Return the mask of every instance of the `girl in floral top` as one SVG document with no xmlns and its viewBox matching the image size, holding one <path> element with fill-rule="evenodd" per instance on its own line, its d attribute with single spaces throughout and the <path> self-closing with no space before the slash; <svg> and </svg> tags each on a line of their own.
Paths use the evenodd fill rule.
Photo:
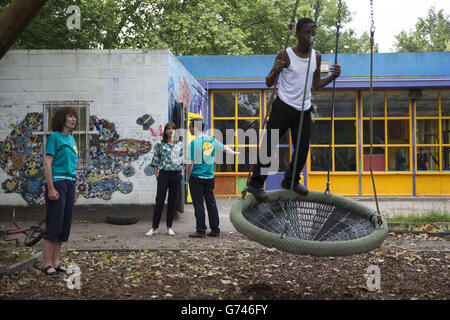
<svg viewBox="0 0 450 320">
<path fill-rule="evenodd" d="M 183 173 L 183 146 L 181 142 L 177 143 L 175 137 L 176 126 L 173 122 L 169 122 L 164 126 L 163 140 L 155 146 L 155 152 L 151 164 L 154 169 L 157 180 L 157 187 L 156 202 L 154 210 L 152 228 L 145 234 L 152 237 L 157 231 L 161 218 L 167 191 L 168 193 L 168 205 L 166 217 L 167 233 L 172 236 L 176 235 L 172 229 L 172 223 L 174 218 L 176 207 L 176 203 L 181 182 L 181 178 Z"/>
</svg>

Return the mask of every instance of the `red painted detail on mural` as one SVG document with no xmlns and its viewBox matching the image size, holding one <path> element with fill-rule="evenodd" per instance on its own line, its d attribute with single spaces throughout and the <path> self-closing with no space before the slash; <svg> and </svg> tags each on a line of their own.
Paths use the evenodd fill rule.
<svg viewBox="0 0 450 320">
<path fill-rule="evenodd" d="M 152 137 L 156 138 L 161 137 L 163 137 L 163 129 L 161 124 L 159 127 L 159 128 L 158 132 L 153 129 L 154 128 L 149 128 L 150 134 L 151 132 Z"/>
</svg>

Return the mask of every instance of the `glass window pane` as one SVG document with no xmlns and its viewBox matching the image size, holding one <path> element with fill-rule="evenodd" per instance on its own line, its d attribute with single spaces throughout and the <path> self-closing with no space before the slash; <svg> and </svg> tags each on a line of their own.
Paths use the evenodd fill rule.
<svg viewBox="0 0 450 320">
<path fill-rule="evenodd" d="M 387 95 L 387 112 L 388 116 L 409 116 L 409 101 L 408 92 L 388 92 Z"/>
<path fill-rule="evenodd" d="M 214 117 L 235 117 L 235 93 L 233 92 L 215 92 L 213 93 L 214 105 Z"/>
<path fill-rule="evenodd" d="M 372 117 L 384 117 L 385 113 L 385 104 L 384 93 L 382 92 L 374 92 L 373 95 Z M 370 117 L 370 94 L 368 93 L 363 93 L 363 103 L 362 101 L 363 107 L 363 116 L 366 117 Z"/>
<path fill-rule="evenodd" d="M 373 144 L 385 144 L 385 138 L 384 140 L 385 132 L 385 121 L 383 120 L 373 120 Z M 363 143 L 366 144 L 370 144 L 370 120 L 364 120 L 363 123 Z"/>
<path fill-rule="evenodd" d="M 442 119 L 442 144 L 450 144 L 450 119 Z"/>
<path fill-rule="evenodd" d="M 322 144 L 329 145 L 330 141 L 330 135 L 331 127 L 330 125 L 331 121 L 329 120 L 318 120 L 312 123 L 311 140 L 311 144 L 315 145 L 318 144 Z"/>
<path fill-rule="evenodd" d="M 256 145 L 258 144 L 259 134 L 259 120 L 238 120 L 238 129 L 237 133 L 238 139 L 238 144 L 244 144 L 248 145 L 249 144 Z"/>
<path fill-rule="evenodd" d="M 273 90 L 266 90 L 265 93 L 265 97 L 266 109 L 264 110 L 268 110 L 267 104 L 268 105 L 270 101 L 270 99 L 272 95 Z M 276 91 L 273 98 L 273 102 L 276 99 L 277 95 Z"/>
<path fill-rule="evenodd" d="M 288 129 L 283 135 L 280 139 L 280 145 L 286 146 L 290 146 L 290 129 Z"/>
<path fill-rule="evenodd" d="M 440 92 L 441 104 L 441 112 L 442 116 L 450 116 L 450 91 L 442 91 Z"/>
<path fill-rule="evenodd" d="M 251 164 L 255 165 L 256 164 L 257 156 L 257 148 L 255 147 L 239 147 L 237 151 L 241 153 L 238 156 L 238 171 L 241 172 L 249 172 Z"/>
<path fill-rule="evenodd" d="M 336 147 L 335 150 L 335 171 L 356 171 L 356 148 L 354 147 Z"/>
<path fill-rule="evenodd" d="M 390 147 L 392 148 L 388 148 L 388 167 L 389 171 L 409 171 L 410 169 L 409 152 L 409 148 L 407 147 Z"/>
<path fill-rule="evenodd" d="M 86 135 L 84 134 L 76 134 L 72 135 L 74 136 L 78 150 L 78 153 L 79 161 L 83 161 L 82 162 L 86 161 Z"/>
<path fill-rule="evenodd" d="M 214 130 L 212 134 L 219 141 L 224 144 L 229 144 L 233 145 L 235 144 L 234 140 L 235 132 L 235 120 L 214 120 Z"/>
<path fill-rule="evenodd" d="M 311 160 L 311 171 L 328 171 L 328 148 L 322 147 L 312 147 L 310 148 Z"/>
<path fill-rule="evenodd" d="M 335 144 L 356 144 L 356 124 L 355 120 L 339 120 L 334 122 L 334 129 L 335 135 L 334 133 Z"/>
<path fill-rule="evenodd" d="M 312 108 L 312 112 L 311 114 L 312 118 L 324 118 L 331 117 L 331 99 L 332 95 L 329 93 L 313 93 L 311 98 Z"/>
<path fill-rule="evenodd" d="M 405 120 L 388 120 L 388 129 L 387 133 L 388 137 L 388 143 L 391 144 L 409 144 L 409 120 L 403 119 Z"/>
<path fill-rule="evenodd" d="M 78 125 L 76 130 L 82 131 L 86 131 L 86 108 L 81 108 L 77 111 L 79 112 L 78 118 Z"/>
<path fill-rule="evenodd" d="M 238 117 L 258 117 L 259 115 L 260 103 L 260 96 L 259 92 L 238 92 Z"/>
<path fill-rule="evenodd" d="M 450 147 L 443 147 L 442 150 L 442 170 L 445 171 L 450 171 Z"/>
<path fill-rule="evenodd" d="M 216 152 L 215 157 L 214 171 L 217 172 L 235 172 L 235 156 L 231 154 L 229 154 L 224 151 L 219 151 L 221 152 Z M 229 147 L 234 150 L 236 149 L 233 147 Z"/>
<path fill-rule="evenodd" d="M 420 147 L 418 148 L 417 157 L 417 170 L 420 171 L 432 170 L 435 171 L 439 170 L 439 160 L 438 162 L 439 154 L 438 147 Z"/>
<path fill-rule="evenodd" d="M 279 172 L 284 172 L 289 169 L 291 159 L 290 158 L 290 149 L 286 147 L 280 147 L 279 150 L 278 158 L 279 160 Z"/>
<path fill-rule="evenodd" d="M 355 93 L 340 93 L 336 92 L 335 95 L 335 117 L 339 118 L 340 117 L 345 117 L 349 118 L 352 117 L 356 117 L 356 104 Z"/>
<path fill-rule="evenodd" d="M 439 142 L 439 135 L 438 120 L 422 120 L 418 119 L 417 122 L 417 143 L 420 144 L 438 144 Z"/>
<path fill-rule="evenodd" d="M 48 121 L 47 125 L 48 127 L 48 131 L 51 132 L 53 131 L 52 126 L 52 120 L 53 116 L 55 113 L 57 108 L 55 107 L 51 107 L 47 109 L 48 111 Z"/>
<path fill-rule="evenodd" d="M 438 116 L 439 114 L 438 93 L 436 92 L 432 92 L 422 91 L 422 98 L 416 100 L 416 113 L 418 117 L 430 116 Z"/>
<path fill-rule="evenodd" d="M 385 149 L 382 147 L 376 147 L 372 148 L 372 171 L 385 171 Z M 370 147 L 365 147 L 363 151 L 363 170 L 366 171 L 370 171 Z"/>
</svg>

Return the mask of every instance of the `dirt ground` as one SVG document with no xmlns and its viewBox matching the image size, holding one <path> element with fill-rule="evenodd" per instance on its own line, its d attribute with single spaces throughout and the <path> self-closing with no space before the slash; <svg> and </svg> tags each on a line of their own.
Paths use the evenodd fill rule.
<svg viewBox="0 0 450 320">
<path fill-rule="evenodd" d="M 88 300 L 96 299 L 165 300 L 215 300 L 219 299 L 246 300 L 329 300 L 343 299 L 354 300 L 370 299 L 377 300 L 446 300 L 450 298 L 450 252 L 449 237 L 390 233 L 380 249 L 355 256 L 318 258 L 288 254 L 275 249 L 267 248 L 249 240 L 237 233 L 230 232 L 218 238 L 186 240 L 184 244 L 175 249 L 128 250 L 124 249 L 96 250 L 92 249 L 78 250 L 67 248 L 63 251 L 63 263 L 79 266 L 79 287 L 69 288 L 68 284 L 76 284 L 76 274 L 60 274 L 56 276 L 47 276 L 40 270 L 41 264 L 26 272 L 9 275 L 0 279 L 0 299 L 10 300 L 23 299 L 65 299 Z M 372 288 L 376 283 L 368 269 L 372 265 L 380 268 L 380 288 Z"/>
<path fill-rule="evenodd" d="M 175 237 L 168 236 L 165 232 L 165 217 L 162 218 L 158 235 L 149 238 L 144 235 L 151 226 L 151 208 L 130 212 L 140 218 L 137 224 L 122 226 L 105 223 L 105 216 L 112 213 L 110 209 L 82 212 L 76 211 L 69 242 L 63 245 L 63 264 L 77 266 L 81 273 L 63 274 L 48 277 L 41 271 L 42 263 L 26 272 L 0 277 L 0 300 L 64 300 L 68 299 L 83 300 L 146 300 L 169 301 L 206 300 L 212 302 L 222 300 L 335 300 L 339 299 L 354 300 L 448 300 L 450 296 L 450 245 L 449 236 L 438 236 L 389 233 L 381 248 L 367 253 L 345 257 L 319 258 L 293 255 L 263 246 L 246 238 L 235 230 L 229 219 L 229 212 L 234 199 L 218 199 L 221 233 L 220 238 L 191 239 L 187 236 L 195 230 L 195 221 L 192 205 L 186 205 L 184 213 L 178 214 L 174 222 Z M 0 247 L 0 268 L 10 265 L 17 260 L 41 251 L 41 242 L 30 249 L 11 247 L 6 252 L 4 243 Z M 376 282 L 373 274 L 367 271 L 370 266 L 378 267 L 380 272 L 380 289 L 369 290 Z M 9 212 L 5 212 L 0 223 L 0 228 L 11 227 Z M 22 213 L 18 211 L 18 219 L 35 213 L 27 209 Z M 79 289 L 69 286 L 77 284 L 75 279 L 79 279 Z M 127 213 L 123 208 L 117 208 L 116 212 Z"/>
</svg>

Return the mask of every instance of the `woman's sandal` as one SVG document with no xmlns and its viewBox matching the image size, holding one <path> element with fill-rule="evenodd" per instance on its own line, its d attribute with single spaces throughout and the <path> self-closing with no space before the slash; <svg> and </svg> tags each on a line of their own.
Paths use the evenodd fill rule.
<svg viewBox="0 0 450 320">
<path fill-rule="evenodd" d="M 61 263 L 57 266 L 53 268 L 58 272 L 67 273 L 67 269 L 63 267 Z"/>
<path fill-rule="evenodd" d="M 44 270 L 45 274 L 48 275 L 54 275 L 58 274 L 58 271 L 54 267 L 50 265 L 51 266 L 47 266 Z M 51 272 L 48 270 L 52 268 L 56 270 L 55 271 L 51 271 Z"/>
</svg>

